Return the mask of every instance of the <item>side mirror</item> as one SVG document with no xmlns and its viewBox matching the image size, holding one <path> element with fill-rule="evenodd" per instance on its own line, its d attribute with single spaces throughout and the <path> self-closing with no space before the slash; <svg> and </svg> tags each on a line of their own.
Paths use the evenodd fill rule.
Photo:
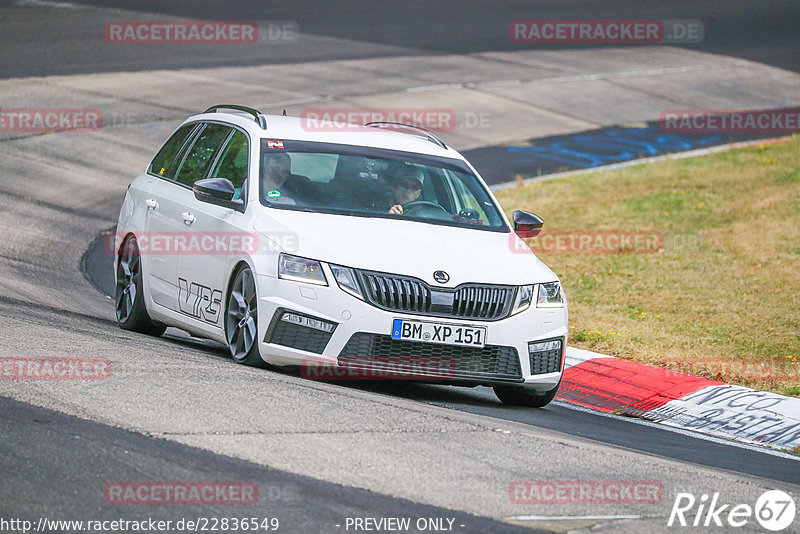
<svg viewBox="0 0 800 534">
<path fill-rule="evenodd" d="M 196 181 L 193 186 L 193 190 L 195 198 L 200 201 L 244 212 L 244 201 L 240 199 L 234 199 L 236 191 L 234 186 L 230 180 L 223 178 L 210 178 Z"/>
<path fill-rule="evenodd" d="M 534 214 L 521 210 L 513 211 L 513 220 L 514 230 L 520 238 L 529 238 L 537 236 L 541 232 L 544 222 L 541 218 Z"/>
</svg>

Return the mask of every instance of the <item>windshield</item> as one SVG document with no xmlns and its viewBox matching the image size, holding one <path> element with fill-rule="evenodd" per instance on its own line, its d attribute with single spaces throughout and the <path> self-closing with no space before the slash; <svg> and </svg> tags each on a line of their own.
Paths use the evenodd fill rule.
<svg viewBox="0 0 800 534">
<path fill-rule="evenodd" d="M 356 216 L 396 218 L 494 231 L 508 231 L 498 208 L 479 180 L 462 161 L 389 150 L 333 144 L 282 140 L 262 140 L 260 162 L 260 201 L 266 206 Z"/>
</svg>

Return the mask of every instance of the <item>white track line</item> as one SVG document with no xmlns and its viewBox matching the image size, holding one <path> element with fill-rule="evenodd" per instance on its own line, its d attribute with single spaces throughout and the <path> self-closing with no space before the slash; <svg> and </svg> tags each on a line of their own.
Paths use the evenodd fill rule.
<svg viewBox="0 0 800 534">
<path fill-rule="evenodd" d="M 529 515 L 524 515 L 520 516 L 512 516 L 504 518 L 505 520 L 522 521 L 554 521 L 577 520 L 613 520 L 636 519 L 640 519 L 644 516 L 636 515 L 592 515 L 570 516 L 551 516 Z"/>
</svg>

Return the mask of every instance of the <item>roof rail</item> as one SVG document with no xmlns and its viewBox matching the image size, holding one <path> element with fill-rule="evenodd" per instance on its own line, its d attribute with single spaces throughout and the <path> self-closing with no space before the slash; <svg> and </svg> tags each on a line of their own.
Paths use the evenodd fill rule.
<svg viewBox="0 0 800 534">
<path fill-rule="evenodd" d="M 266 119 L 261 112 L 253 108 L 238 105 L 220 104 L 211 107 L 204 111 L 204 113 L 209 113 L 216 112 L 220 109 L 228 109 L 243 112 L 252 115 L 261 128 L 265 130 L 267 129 Z"/>
<path fill-rule="evenodd" d="M 379 128 L 383 128 L 401 130 L 406 130 L 406 133 L 410 133 L 418 135 L 421 134 L 425 139 L 447 150 L 447 147 L 441 139 L 429 131 L 417 126 L 393 122 L 369 122 L 364 126 Z"/>
</svg>

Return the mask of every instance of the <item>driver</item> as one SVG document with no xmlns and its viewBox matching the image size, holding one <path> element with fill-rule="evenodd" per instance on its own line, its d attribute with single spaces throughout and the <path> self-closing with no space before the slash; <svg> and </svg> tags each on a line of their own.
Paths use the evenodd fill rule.
<svg viewBox="0 0 800 534">
<path fill-rule="evenodd" d="M 391 183 L 391 196 L 389 213 L 399 215 L 403 214 L 403 205 L 416 200 L 421 196 L 423 184 L 423 173 L 421 169 L 413 165 L 405 164 L 395 176 L 394 180 Z"/>
</svg>

